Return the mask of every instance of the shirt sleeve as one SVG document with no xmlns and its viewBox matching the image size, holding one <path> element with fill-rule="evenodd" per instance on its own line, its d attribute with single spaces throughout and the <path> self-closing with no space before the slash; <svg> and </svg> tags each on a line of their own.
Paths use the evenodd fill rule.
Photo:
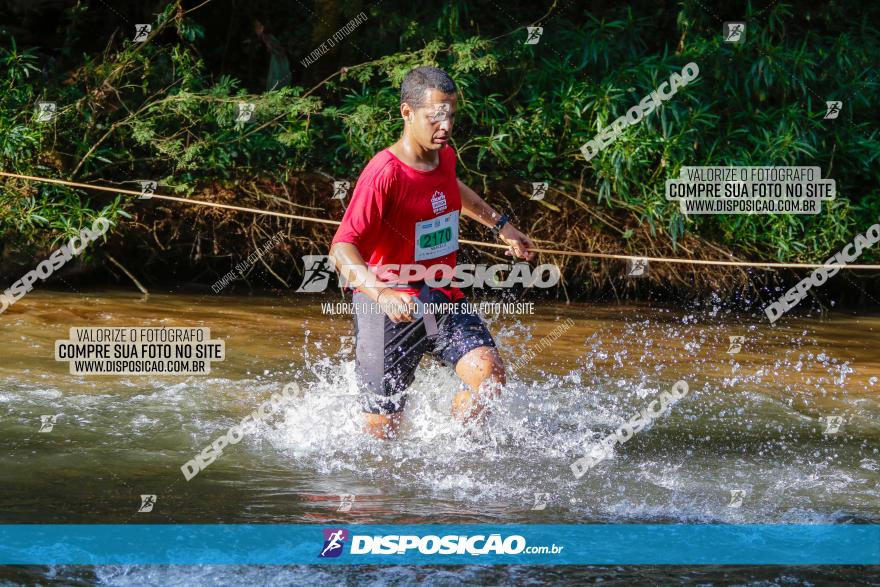
<svg viewBox="0 0 880 587">
<path fill-rule="evenodd" d="M 352 198 L 333 239 L 331 245 L 340 242 L 347 242 L 355 245 L 364 259 L 368 261 L 380 235 L 383 212 L 391 199 L 397 186 L 393 165 L 388 164 L 374 174 L 364 173 L 359 179 L 352 194 Z"/>
</svg>

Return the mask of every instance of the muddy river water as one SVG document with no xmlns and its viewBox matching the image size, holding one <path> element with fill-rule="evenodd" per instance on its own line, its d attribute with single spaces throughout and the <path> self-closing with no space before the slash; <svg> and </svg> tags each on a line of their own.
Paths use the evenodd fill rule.
<svg viewBox="0 0 880 587">
<path fill-rule="evenodd" d="M 140 296 L 110 291 L 85 294 L 35 291 L 0 317 L 0 517 L 3 523 L 514 523 L 566 524 L 645 523 L 880 523 L 880 317 L 839 313 L 830 318 L 787 318 L 770 327 L 763 315 L 734 314 L 710 305 L 686 311 L 641 306 L 535 303 L 535 315 L 486 317 L 509 368 L 507 387 L 483 434 L 468 434 L 450 417 L 450 401 L 458 386 L 453 372 L 425 357 L 411 391 L 401 439 L 385 443 L 360 434 L 359 408 L 354 400 L 354 359 L 351 316 L 322 314 L 320 302 L 339 301 L 332 297 L 244 297 L 190 294 Z M 554 584 L 775 584 L 880 583 L 878 568 L 826 567 L 764 568 L 434 566 L 430 567 L 162 567 L 116 566 L 9 567 L 0 571 L 0 581 L 107 585 L 296 584 L 506 584 L 548 581 Z M 212 338 L 225 340 L 226 358 L 204 375 L 103 376 L 73 375 L 54 356 L 54 341 L 67 338 L 71 326 L 189 326 L 210 328 Z M 690 393 L 579 479 L 571 471 L 573 461 L 678 380 L 686 380 Z M 188 482 L 180 466 L 292 380 L 301 387 L 297 398 Z M 138 514 L 142 494 L 157 495 L 154 511 Z M 39 433 L 44 415 L 56 415 L 51 433 Z M 731 349 L 731 336 L 742 336 L 741 349 Z"/>
</svg>

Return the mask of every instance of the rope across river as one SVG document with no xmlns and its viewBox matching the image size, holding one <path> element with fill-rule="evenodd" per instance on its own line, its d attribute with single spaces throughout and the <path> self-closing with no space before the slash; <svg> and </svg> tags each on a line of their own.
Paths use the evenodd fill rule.
<svg viewBox="0 0 880 587">
<path fill-rule="evenodd" d="M 625 260 L 643 259 L 651 262 L 702 265 L 765 268 L 771 269 L 782 268 L 813 269 L 825 267 L 858 270 L 880 270 L 880 265 L 857 265 L 761 262 L 692 259 L 599 253 L 541 248 L 530 248 L 532 252 L 556 255 Z M 339 221 L 320 218 L 232 205 L 157 194 L 149 194 L 149 198 L 180 202 L 185 204 L 212 207 L 302 221 L 334 225 L 340 225 Z M 131 195 L 140 197 L 144 195 L 141 191 L 123 189 L 118 187 L 97 185 L 36 176 L 25 175 L 0 171 L 0 176 L 8 177 L 43 183 L 50 183 L 72 187 Z M 508 245 L 461 239 L 460 243 L 488 248 L 507 249 Z"/>
</svg>

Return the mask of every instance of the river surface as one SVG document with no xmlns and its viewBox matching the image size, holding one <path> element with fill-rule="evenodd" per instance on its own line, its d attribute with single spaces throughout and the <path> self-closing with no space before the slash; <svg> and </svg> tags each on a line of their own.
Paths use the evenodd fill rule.
<svg viewBox="0 0 880 587">
<path fill-rule="evenodd" d="M 641 306 L 535 303 L 535 315 L 487 317 L 509 369 L 509 382 L 483 433 L 468 433 L 450 417 L 450 401 L 458 386 L 453 372 L 425 357 L 412 387 L 401 439 L 383 443 L 360 434 L 359 409 L 354 400 L 354 361 L 351 316 L 322 314 L 320 303 L 339 299 L 301 295 L 251 297 L 187 294 L 141 296 L 117 292 L 70 293 L 35 291 L 0 316 L 0 516 L 2 523 L 289 523 L 339 525 L 358 523 L 768 523 L 777 524 L 880 523 L 880 317 L 837 312 L 832 318 L 786 318 L 771 327 L 763 315 L 734 314 L 710 305 L 686 311 Z M 877 567 L 603 567 L 441 566 L 429 567 L 43 566 L 0 569 L 0 582 L 78 585 L 331 584 L 605 584 L 767 585 L 880 584 Z M 54 356 L 54 341 L 67 338 L 70 326 L 198 326 L 225 340 L 226 359 L 201 376 L 74 376 Z M 188 482 L 179 467 L 292 380 L 301 386 L 301 396 Z M 688 382 L 689 394 L 578 480 L 569 465 L 678 380 Z M 138 513 L 141 493 L 158 496 L 152 513 Z M 42 415 L 57 415 L 52 432 L 38 433 Z M 740 353 L 729 353 L 730 336 L 745 336 Z M 545 508 L 535 509 L 536 493 L 547 494 Z"/>
</svg>

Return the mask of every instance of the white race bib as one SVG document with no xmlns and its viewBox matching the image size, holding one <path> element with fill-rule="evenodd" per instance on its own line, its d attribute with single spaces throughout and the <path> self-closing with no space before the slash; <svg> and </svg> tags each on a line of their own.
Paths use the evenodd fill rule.
<svg viewBox="0 0 880 587">
<path fill-rule="evenodd" d="M 433 219 L 416 223 L 415 232 L 415 262 L 444 256 L 458 250 L 459 212 L 456 210 Z"/>
</svg>

